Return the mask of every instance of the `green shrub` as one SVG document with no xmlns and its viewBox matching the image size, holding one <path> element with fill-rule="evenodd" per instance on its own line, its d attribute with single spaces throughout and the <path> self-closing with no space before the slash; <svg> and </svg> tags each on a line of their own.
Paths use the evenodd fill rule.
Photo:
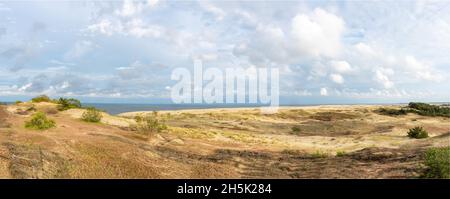
<svg viewBox="0 0 450 199">
<path fill-rule="evenodd" d="M 31 120 L 25 122 L 25 127 L 27 128 L 39 130 L 43 130 L 55 127 L 55 122 L 52 120 L 47 118 L 47 116 L 42 112 L 38 112 L 34 114 L 33 115 L 31 119 Z"/>
<path fill-rule="evenodd" d="M 295 126 L 291 128 L 292 132 L 300 132 L 301 131 L 300 127 L 296 126 Z"/>
<path fill-rule="evenodd" d="M 341 157 L 346 155 L 346 152 L 344 151 L 337 151 L 336 154 L 337 157 Z"/>
<path fill-rule="evenodd" d="M 35 103 L 42 102 L 52 102 L 52 101 L 48 96 L 44 95 L 42 95 L 35 97 L 34 99 L 33 97 L 31 101 Z"/>
<path fill-rule="evenodd" d="M 450 108 L 448 107 L 433 105 L 428 104 L 424 103 L 416 102 L 410 102 L 408 105 L 409 108 L 411 108 L 411 112 L 414 112 L 420 115 L 429 116 L 437 116 L 450 117 Z"/>
<path fill-rule="evenodd" d="M 15 102 L 16 105 L 23 103 L 22 101 L 18 100 L 16 101 Z"/>
<path fill-rule="evenodd" d="M 402 115 L 406 115 L 408 112 L 408 110 L 402 108 L 402 109 L 383 108 L 381 108 L 376 111 L 379 113 L 385 115 L 393 116 Z"/>
<path fill-rule="evenodd" d="M 81 102 L 79 100 L 72 98 L 62 98 L 62 97 L 58 99 L 57 102 L 59 104 L 58 106 L 58 110 L 62 111 L 74 108 L 81 108 Z"/>
<path fill-rule="evenodd" d="M 311 153 L 311 157 L 316 158 L 324 158 L 328 157 L 329 154 L 325 152 L 319 151 L 315 151 L 312 155 Z"/>
<path fill-rule="evenodd" d="M 444 148 L 432 148 L 426 151 L 425 156 L 425 166 L 427 167 L 425 172 L 422 177 L 429 178 L 442 178 L 449 179 L 450 177 L 450 147 L 446 147 Z"/>
<path fill-rule="evenodd" d="M 148 134 L 153 133 L 159 133 L 167 129 L 167 127 L 164 120 L 158 118 L 157 112 L 153 112 L 152 114 L 141 115 L 135 116 L 136 124 L 133 128 L 141 133 L 148 135 Z"/>
<path fill-rule="evenodd" d="M 420 139 L 429 137 L 428 136 L 428 132 L 421 127 L 415 127 L 411 129 L 410 128 L 408 132 L 407 131 L 408 137 L 413 138 Z"/>
<path fill-rule="evenodd" d="M 414 113 L 425 116 L 435 116 L 450 117 L 450 107 L 433 105 L 417 102 L 410 102 L 407 107 L 406 107 L 399 109 L 386 108 L 382 108 L 375 110 L 380 114 L 393 116 L 400 115 L 404 115 L 408 113 Z"/>
<path fill-rule="evenodd" d="M 90 107 L 86 109 L 87 110 L 83 112 L 82 116 L 82 120 L 88 122 L 92 122 L 97 123 L 95 122 L 100 122 L 102 118 L 102 115 L 100 111 L 93 107 Z"/>
</svg>

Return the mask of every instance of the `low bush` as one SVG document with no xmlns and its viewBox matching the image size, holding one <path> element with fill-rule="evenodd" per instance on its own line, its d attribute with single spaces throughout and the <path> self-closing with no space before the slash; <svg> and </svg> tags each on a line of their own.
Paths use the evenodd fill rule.
<svg viewBox="0 0 450 199">
<path fill-rule="evenodd" d="M 300 127 L 296 126 L 295 126 L 291 128 L 292 132 L 293 132 L 297 133 L 301 131 Z"/>
<path fill-rule="evenodd" d="M 136 124 L 133 128 L 134 129 L 141 133 L 148 135 L 151 133 L 159 133 L 167 129 L 167 127 L 164 120 L 158 118 L 157 112 L 153 112 L 152 114 L 141 115 L 135 116 Z"/>
<path fill-rule="evenodd" d="M 83 112 L 81 120 L 88 122 L 92 122 L 97 123 L 95 122 L 100 122 L 102 118 L 102 115 L 100 111 L 93 107 L 90 107 L 86 109 L 87 110 Z"/>
<path fill-rule="evenodd" d="M 395 116 L 400 115 L 406 115 L 408 112 L 408 110 L 402 108 L 402 109 L 383 108 L 381 108 L 377 110 L 377 112 L 383 115 Z"/>
<path fill-rule="evenodd" d="M 450 117 L 450 107 L 448 107 L 444 105 L 440 106 L 417 102 L 410 102 L 407 107 L 404 107 L 400 109 L 384 108 L 380 108 L 376 110 L 377 113 L 385 115 L 394 116 L 401 115 L 405 115 L 408 113 L 414 113 L 425 116 L 435 116 Z"/>
<path fill-rule="evenodd" d="M 326 158 L 330 155 L 328 153 L 321 151 L 315 151 L 312 155 L 311 153 L 311 157 L 314 158 Z"/>
<path fill-rule="evenodd" d="M 74 108 L 81 108 L 81 102 L 79 100 L 72 98 L 62 98 L 62 97 L 57 100 L 58 106 L 58 110 L 62 111 Z"/>
<path fill-rule="evenodd" d="M 449 107 L 433 105 L 428 104 L 424 103 L 416 102 L 410 102 L 408 105 L 408 107 L 412 109 L 411 111 L 416 113 L 420 115 L 429 116 L 437 116 L 450 117 L 450 109 Z"/>
<path fill-rule="evenodd" d="M 33 115 L 31 119 L 31 120 L 25 122 L 25 127 L 30 129 L 41 130 L 49 129 L 50 128 L 55 127 L 55 122 L 52 120 L 47 118 L 46 114 L 42 112 L 38 112 L 34 114 Z"/>
<path fill-rule="evenodd" d="M 337 157 L 342 157 L 346 155 L 346 152 L 344 151 L 337 151 L 336 154 Z"/>
<path fill-rule="evenodd" d="M 23 103 L 22 101 L 18 100 L 16 101 L 15 102 L 16 105 Z"/>
<path fill-rule="evenodd" d="M 408 132 L 407 133 L 408 137 L 413 138 L 419 139 L 426 138 L 428 137 L 428 133 L 427 131 L 422 128 L 424 127 L 415 127 L 411 129 L 410 128 Z"/>
<path fill-rule="evenodd" d="M 44 95 L 42 95 L 35 97 L 34 99 L 33 97 L 31 101 L 35 103 L 42 102 L 52 102 L 52 101 L 48 96 Z"/>
<path fill-rule="evenodd" d="M 422 177 L 427 178 L 440 178 L 449 179 L 450 177 L 450 147 L 446 147 L 442 148 L 432 148 L 426 151 L 425 154 L 425 166 L 427 167 Z"/>
</svg>

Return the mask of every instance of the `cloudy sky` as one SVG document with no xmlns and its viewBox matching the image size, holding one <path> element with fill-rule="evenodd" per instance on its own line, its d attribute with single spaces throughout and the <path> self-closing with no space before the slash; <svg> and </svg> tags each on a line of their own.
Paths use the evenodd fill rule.
<svg viewBox="0 0 450 199">
<path fill-rule="evenodd" d="M 75 96 L 85 101 L 157 103 L 170 101 L 170 87 L 177 82 L 170 80 L 172 69 L 179 67 L 193 67 L 193 59 L 202 59 L 205 67 L 280 67 L 280 103 L 362 103 L 424 101 L 450 101 L 450 1 L 246 1 L 242 2 L 230 1 L 151 1 L 22 1 L 16 2 L 0 1 L 0 101 L 27 99 L 38 94 L 47 94 L 54 97 L 63 96 Z"/>
</svg>

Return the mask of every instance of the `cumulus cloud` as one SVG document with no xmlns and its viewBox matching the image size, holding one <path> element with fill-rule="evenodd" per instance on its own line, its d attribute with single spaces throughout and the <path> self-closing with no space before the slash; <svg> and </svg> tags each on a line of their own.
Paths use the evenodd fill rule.
<svg viewBox="0 0 450 199">
<path fill-rule="evenodd" d="M 390 80 L 388 76 L 393 74 L 394 73 L 392 69 L 388 69 L 380 68 L 376 70 L 375 71 L 374 79 L 379 83 L 385 88 L 388 89 L 393 87 L 394 85 L 394 83 Z"/>
<path fill-rule="evenodd" d="M 344 30 L 345 30 L 344 21 L 339 17 L 320 8 L 316 8 L 310 15 L 303 14 L 299 14 L 294 17 L 291 22 L 293 39 L 296 43 L 295 48 L 299 50 L 299 52 L 305 53 L 314 56 L 319 56 L 334 57 L 339 54 L 341 46 L 341 37 Z"/>
<path fill-rule="evenodd" d="M 122 16 L 126 17 L 135 15 L 140 13 L 147 8 L 150 8 L 154 6 L 158 3 L 158 0 L 137 1 L 132 0 L 125 0 L 121 8 L 115 11 L 116 14 Z"/>
<path fill-rule="evenodd" d="M 425 2 L 419 6 L 392 2 L 349 3 L 344 5 L 331 3 L 315 4 L 308 2 L 285 2 L 281 3 L 239 2 L 228 3 L 208 1 L 180 4 L 152 1 L 124 1 L 120 2 L 92 2 L 84 4 L 77 2 L 71 4 L 72 11 L 80 14 L 76 18 L 63 12 L 49 14 L 48 10 L 14 7 L 23 11 L 17 12 L 1 12 L 5 22 L 0 29 L 0 94 L 43 92 L 68 94 L 112 96 L 163 96 L 172 83 L 168 80 L 172 67 L 191 66 L 193 58 L 204 60 L 205 65 L 216 67 L 262 67 L 267 66 L 280 68 L 280 94 L 293 96 L 352 96 L 364 98 L 379 97 L 412 97 L 417 90 L 434 90 L 433 96 L 448 89 L 445 85 L 449 85 L 448 70 L 449 61 L 445 53 L 450 50 L 450 29 L 446 21 L 450 21 L 450 9 L 437 2 Z M 17 13 L 27 13 L 27 19 L 42 19 L 43 14 L 61 19 L 33 22 L 19 17 Z M 100 75 L 90 69 L 91 65 L 104 69 L 104 74 Z M 71 25 L 62 24 L 58 21 L 68 21 Z M 88 55 L 95 52 L 95 60 Z M 73 67 L 80 59 L 84 62 Z M 15 2 L 5 2 L 6 7 Z"/>
<path fill-rule="evenodd" d="M 327 88 L 320 88 L 320 95 L 323 96 L 328 96 L 328 92 Z"/>
<path fill-rule="evenodd" d="M 290 26 L 283 28 L 273 24 L 267 24 L 259 23 L 254 33 L 250 37 L 251 39 L 236 46 L 234 50 L 234 55 L 248 57 L 253 63 L 257 64 L 271 62 L 281 64 L 290 64 L 298 62 L 302 60 L 314 59 L 322 57 L 334 57 L 340 54 L 341 46 L 341 39 L 345 26 L 344 21 L 339 17 L 322 9 L 318 8 L 309 13 L 298 14 L 291 19 Z"/>
<path fill-rule="evenodd" d="M 330 74 L 330 79 L 334 82 L 338 84 L 343 84 L 344 82 L 344 77 L 343 79 L 342 75 L 338 74 Z"/>
<path fill-rule="evenodd" d="M 330 64 L 334 71 L 338 72 L 339 73 L 348 73 L 352 71 L 352 69 L 349 63 L 345 61 L 336 61 L 334 60 L 330 62 Z"/>
<path fill-rule="evenodd" d="M 144 23 L 140 18 L 135 18 L 125 22 L 120 21 L 118 20 L 114 21 L 107 19 L 103 19 L 97 23 L 88 26 L 87 30 L 91 32 L 96 32 L 110 36 L 114 34 L 120 34 L 126 36 L 131 35 L 129 36 L 142 37 L 152 37 L 156 38 L 161 36 L 161 35 L 165 34 L 164 28 L 158 25 L 153 25 Z"/>
</svg>

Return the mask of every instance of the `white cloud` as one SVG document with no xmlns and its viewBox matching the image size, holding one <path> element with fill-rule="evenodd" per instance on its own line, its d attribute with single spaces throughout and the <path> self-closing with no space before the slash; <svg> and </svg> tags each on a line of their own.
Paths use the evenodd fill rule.
<svg viewBox="0 0 450 199">
<path fill-rule="evenodd" d="M 97 32 L 110 36 L 116 32 L 121 32 L 123 28 L 121 25 L 122 24 L 113 24 L 111 20 L 107 19 L 102 19 L 97 23 L 90 25 L 87 28 L 87 30 L 91 32 Z"/>
<path fill-rule="evenodd" d="M 318 8 L 310 13 L 305 13 L 297 14 L 295 17 L 291 18 L 290 25 L 286 27 L 280 26 L 279 24 L 263 23 L 258 23 L 254 32 L 248 39 L 238 45 L 235 45 L 234 51 L 235 55 L 248 57 L 250 61 L 256 64 L 267 63 L 290 64 L 299 62 L 303 60 L 318 59 L 322 57 L 335 57 L 341 54 L 341 38 L 345 28 L 345 22 L 339 17 L 322 9 Z"/>
<path fill-rule="evenodd" d="M 351 71 L 352 71 L 352 69 L 349 63 L 345 61 L 336 61 L 334 60 L 330 62 L 331 67 L 332 65 L 333 70 L 339 73 L 347 73 Z"/>
<path fill-rule="evenodd" d="M 166 31 L 162 26 L 152 24 L 148 24 L 140 18 L 133 18 L 127 21 L 123 21 L 116 19 L 117 20 L 103 19 L 98 22 L 98 23 L 90 25 L 86 28 L 89 32 L 98 33 L 104 34 L 110 36 L 114 34 L 120 34 L 126 36 L 130 35 L 136 37 L 140 38 L 145 37 L 158 38 L 162 36 L 169 36 L 165 35 Z"/>
<path fill-rule="evenodd" d="M 132 16 L 138 14 L 140 14 L 144 9 L 149 8 L 155 6 L 158 2 L 158 0 L 152 0 L 144 1 L 125 0 L 122 5 L 121 9 L 115 11 L 116 14 L 120 16 L 127 17 Z"/>
<path fill-rule="evenodd" d="M 212 14 L 216 17 L 216 20 L 223 20 L 226 15 L 226 12 L 220 8 L 206 1 L 200 1 L 199 4 L 203 9 Z"/>
<path fill-rule="evenodd" d="M 413 74 L 416 78 L 424 80 L 440 82 L 443 78 L 443 76 L 436 71 L 434 71 L 433 67 L 430 66 L 417 60 L 415 57 L 411 56 L 406 56 L 404 59 L 404 65 L 405 69 Z"/>
<path fill-rule="evenodd" d="M 339 74 L 331 74 L 330 77 L 330 79 L 334 82 L 338 84 L 340 84 L 344 83 L 344 78 Z"/>
<path fill-rule="evenodd" d="M 144 23 L 141 19 L 133 19 L 133 20 L 127 23 L 126 28 L 128 30 L 128 34 L 138 37 L 152 37 L 156 38 L 161 36 L 163 33 L 163 28 L 157 25 L 148 25 Z"/>
<path fill-rule="evenodd" d="M 291 23 L 292 29 L 292 34 L 295 41 L 296 47 L 299 51 L 314 56 L 336 57 L 340 52 L 341 46 L 341 37 L 345 27 L 344 21 L 339 17 L 320 8 L 316 8 L 311 15 L 299 14 L 294 17 Z"/>
<path fill-rule="evenodd" d="M 357 51 L 365 56 L 372 56 L 376 55 L 376 52 L 368 45 L 364 43 L 360 42 L 356 44 L 355 43 L 354 47 Z"/>
<path fill-rule="evenodd" d="M 323 96 L 328 96 L 328 93 L 327 88 L 320 88 L 320 95 Z"/>
<path fill-rule="evenodd" d="M 394 73 L 392 69 L 386 69 L 380 68 L 375 71 L 375 74 L 374 79 L 379 83 L 385 88 L 388 89 L 393 87 L 394 85 L 394 83 L 389 79 L 388 75 L 392 75 Z"/>
</svg>

